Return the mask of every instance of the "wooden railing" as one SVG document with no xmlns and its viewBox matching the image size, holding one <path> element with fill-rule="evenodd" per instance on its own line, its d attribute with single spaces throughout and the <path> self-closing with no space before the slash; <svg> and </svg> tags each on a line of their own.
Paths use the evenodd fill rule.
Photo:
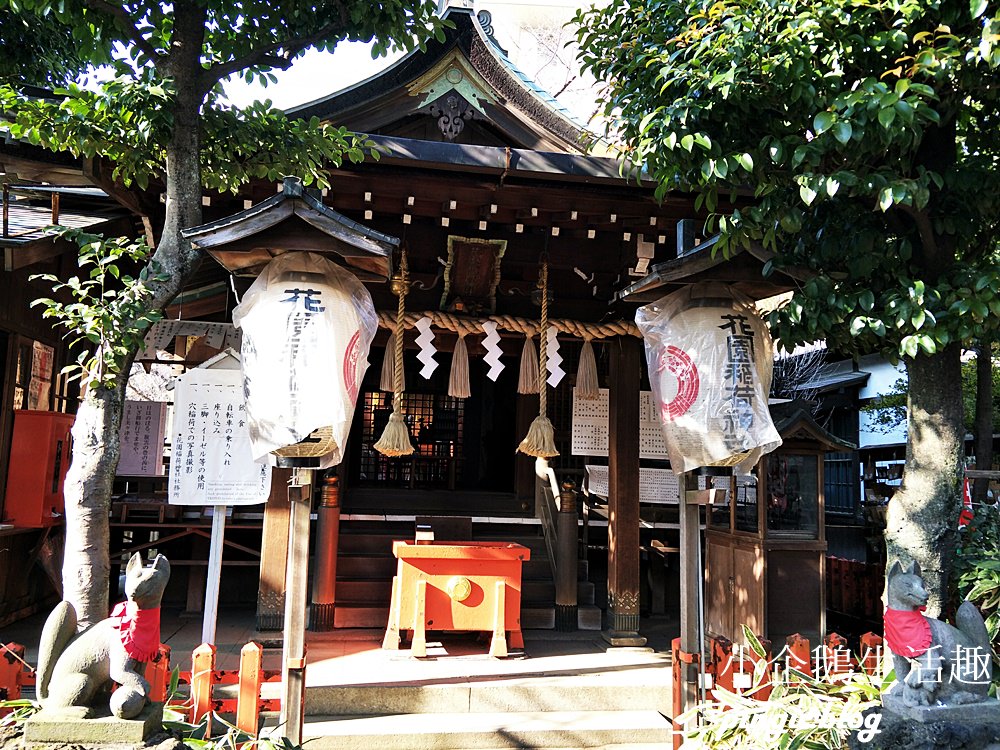
<svg viewBox="0 0 1000 750">
<path fill-rule="evenodd" d="M 536 513 L 541 522 L 547 553 L 554 581 L 558 576 L 556 551 L 558 544 L 558 535 L 556 520 L 559 509 L 558 503 L 559 493 L 558 485 L 554 471 L 550 468 L 546 459 L 537 457 L 535 464 L 536 482 Z"/>
<path fill-rule="evenodd" d="M 555 617 L 557 629 L 565 631 L 576 630 L 578 625 L 578 612 L 577 587 L 579 564 L 579 534 L 576 492 L 572 482 L 567 482 L 560 486 L 546 460 L 539 458 L 536 462 L 536 512 L 541 522 L 555 587 Z"/>
</svg>

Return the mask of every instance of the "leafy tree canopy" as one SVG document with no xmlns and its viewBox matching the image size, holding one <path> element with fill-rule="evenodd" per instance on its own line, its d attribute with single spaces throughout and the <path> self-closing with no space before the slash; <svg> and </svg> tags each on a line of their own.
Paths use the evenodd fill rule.
<svg viewBox="0 0 1000 750">
<path fill-rule="evenodd" d="M 50 15 L 21 14 L 5 9 L 0 11 L 0 39 L 6 40 L 3 53 L 0 57 L 0 83 L 48 87 L 64 85 L 88 68 L 88 57 L 80 52 L 76 44 L 60 23 Z"/>
<path fill-rule="evenodd" d="M 159 3 L 51 2 L 0 0 L 0 14 L 28 22 L 58 26 L 57 39 L 66 39 L 77 57 L 54 50 L 52 54 L 66 62 L 85 56 L 93 63 L 111 64 L 119 75 L 92 92 L 71 83 L 56 92 L 60 99 L 27 98 L 13 86 L 0 86 L 0 119 L 15 136 L 54 151 L 69 151 L 75 155 L 106 157 L 113 166 L 113 176 L 127 186 L 147 187 L 151 180 L 164 177 L 167 147 L 178 123 L 174 103 L 180 89 L 201 106 L 198 121 L 202 183 L 206 188 L 231 192 L 255 177 L 276 180 L 287 174 L 297 174 L 308 184 L 327 187 L 327 170 L 347 160 L 358 161 L 373 153 L 370 142 L 326 123 L 291 120 L 265 102 L 238 109 L 221 104 L 219 82 L 234 74 L 265 84 L 274 79 L 269 70 L 286 67 L 308 48 L 331 50 L 341 41 L 373 41 L 373 55 L 383 54 L 391 47 L 410 48 L 423 45 L 429 34 L 442 38 L 444 22 L 436 16 L 434 2 L 345 3 L 257 2 L 231 3 L 178 3 L 168 7 Z M 201 49 L 185 56 L 183 48 L 193 38 L 201 41 Z M 179 43 L 178 23 L 185 25 L 184 45 Z"/>
<path fill-rule="evenodd" d="M 1000 3 L 975 0 L 696 0 L 667 3 L 631 0 L 577 14 L 582 64 L 608 83 L 607 110 L 614 135 L 659 183 L 661 195 L 675 187 L 697 192 L 697 205 L 715 213 L 722 197 L 739 207 L 729 215 L 710 217 L 710 225 L 721 229 L 723 249 L 758 241 L 778 253 L 773 265 L 808 269 L 812 274 L 789 305 L 772 314 L 772 329 L 786 346 L 826 338 L 830 346 L 851 353 L 880 351 L 891 357 L 933 353 L 952 342 L 965 341 L 1000 322 L 1000 271 L 994 261 L 994 233 L 1000 215 L 998 157 L 1000 142 L 997 65 L 1000 61 Z"/>
</svg>

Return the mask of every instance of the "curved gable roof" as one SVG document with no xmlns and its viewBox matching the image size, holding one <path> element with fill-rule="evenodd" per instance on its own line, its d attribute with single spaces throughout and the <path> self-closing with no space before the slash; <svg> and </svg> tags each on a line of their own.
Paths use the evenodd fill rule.
<svg viewBox="0 0 1000 750">
<path fill-rule="evenodd" d="M 444 14 L 455 26 L 446 30 L 444 41 L 431 40 L 424 51 L 413 50 L 385 70 L 344 90 L 288 110 L 290 116 L 309 118 L 315 116 L 359 132 L 414 137 L 413 128 L 422 126 L 425 140 L 456 140 L 465 144 L 496 145 L 566 153 L 584 153 L 586 132 L 559 103 L 527 78 L 486 33 L 470 9 L 451 7 Z"/>
</svg>

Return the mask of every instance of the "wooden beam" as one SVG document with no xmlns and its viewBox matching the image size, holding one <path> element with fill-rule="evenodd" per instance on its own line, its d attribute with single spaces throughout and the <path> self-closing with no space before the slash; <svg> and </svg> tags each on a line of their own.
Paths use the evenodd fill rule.
<svg viewBox="0 0 1000 750">
<path fill-rule="evenodd" d="M 285 589 L 284 574 L 288 551 L 288 535 L 290 519 L 290 510 L 287 491 L 290 470 L 274 468 L 272 472 L 271 493 L 265 506 L 261 546 L 259 592 L 256 617 L 258 630 L 281 630 L 285 604 Z"/>
<path fill-rule="evenodd" d="M 641 372 L 641 340 L 631 337 L 617 337 L 609 343 L 610 354 L 609 485 L 609 544 L 608 577 L 609 629 L 603 633 L 604 639 L 614 646 L 642 646 L 647 640 L 639 635 L 639 544 L 639 396 Z"/>
</svg>

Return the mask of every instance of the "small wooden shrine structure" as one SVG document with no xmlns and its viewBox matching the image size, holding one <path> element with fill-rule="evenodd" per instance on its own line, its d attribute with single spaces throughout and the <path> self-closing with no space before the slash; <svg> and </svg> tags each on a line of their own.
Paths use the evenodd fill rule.
<svg viewBox="0 0 1000 750">
<path fill-rule="evenodd" d="M 818 425 L 804 404 L 795 401 L 772 405 L 771 414 L 784 444 L 762 458 L 751 476 L 737 479 L 735 491 L 728 501 L 711 506 L 707 514 L 706 545 L 706 632 L 740 642 L 742 624 L 778 644 L 796 632 L 815 642 L 825 634 L 825 563 L 824 452 L 854 450 L 855 446 L 837 438 Z"/>
</svg>

